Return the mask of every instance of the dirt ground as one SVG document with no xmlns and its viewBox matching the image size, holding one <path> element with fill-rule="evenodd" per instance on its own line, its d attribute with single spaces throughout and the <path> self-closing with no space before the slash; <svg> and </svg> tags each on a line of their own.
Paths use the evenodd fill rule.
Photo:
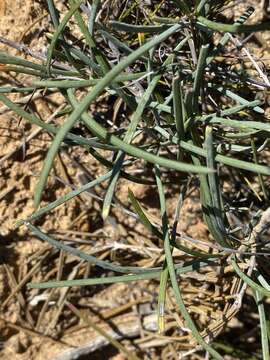
<svg viewBox="0 0 270 360">
<path fill-rule="evenodd" d="M 174 352 L 170 336 L 157 336 L 156 311 L 158 283 L 154 281 L 126 284 L 117 284 L 105 287 L 90 287 L 79 289 L 48 291 L 27 290 L 25 284 L 30 281 L 43 281 L 55 278 L 74 278 L 78 275 L 89 276 L 100 276 L 97 270 L 78 262 L 74 257 L 61 255 L 64 266 L 59 266 L 58 253 L 32 235 L 23 227 L 15 229 L 15 221 L 29 216 L 33 211 L 33 194 L 50 139 L 48 134 L 38 133 L 28 142 L 28 136 L 36 131 L 35 127 L 26 123 L 0 104 L 0 291 L 0 357 L 4 360 L 37 360 L 54 359 L 62 360 L 105 359 L 124 360 L 125 356 L 120 354 L 110 346 L 105 347 L 105 352 L 101 350 L 109 343 L 91 327 L 87 326 L 77 319 L 63 303 L 66 298 L 82 307 L 91 320 L 112 336 L 121 340 L 130 350 L 139 346 L 149 359 L 167 358 Z M 137 265 L 154 265 L 162 259 L 163 255 L 158 246 L 149 239 L 145 250 L 142 246 L 146 236 L 143 227 L 116 210 L 104 225 L 100 215 L 101 202 L 97 198 L 104 188 L 98 187 L 94 198 L 86 194 L 55 210 L 52 217 L 47 215 L 37 224 L 45 231 L 49 232 L 61 240 L 81 241 L 81 248 L 90 247 L 89 253 L 97 255 L 103 259 L 116 259 L 119 255 L 127 260 L 132 256 L 138 257 Z M 33 0 L 17 1 L 0 0 L 0 37 L 26 44 L 36 51 L 44 51 L 46 44 L 46 32 L 50 30 L 48 15 L 42 1 Z M 71 151 L 63 149 L 56 161 L 49 183 L 50 190 L 43 198 L 43 202 L 52 201 L 70 190 L 70 184 L 77 186 L 102 173 L 94 159 L 85 156 L 81 149 Z M 203 294 L 212 294 L 212 288 L 205 289 L 196 278 L 194 287 L 189 287 L 184 295 L 193 313 L 202 318 L 202 323 L 218 321 L 221 311 L 218 307 L 211 316 L 212 305 Z M 179 228 L 194 238 L 207 239 L 208 231 L 202 220 L 199 205 L 198 193 L 196 189 L 185 202 L 182 221 Z M 158 199 L 152 197 L 151 187 L 136 185 L 131 188 L 136 196 L 155 218 Z M 59 95 L 52 98 L 50 103 L 40 97 L 35 100 L 35 109 L 44 120 L 64 101 Z M 168 316 L 168 327 L 174 328 L 181 320 L 175 315 L 173 299 L 169 295 Z M 205 303 L 203 313 L 199 314 L 191 295 L 199 292 L 201 301 Z M 119 192 L 119 201 L 127 206 L 127 187 L 123 184 Z M 182 333 L 176 340 L 182 345 L 183 351 L 191 348 Z M 0 50 L 19 55 L 18 51 L 1 43 Z M 176 200 L 172 196 L 168 201 L 172 216 Z M 0 76 L 0 85 L 5 84 L 8 75 L 3 72 Z M 14 83 L 27 80 L 26 76 L 13 79 Z M 240 324 L 234 319 L 231 326 L 236 327 Z"/>
</svg>

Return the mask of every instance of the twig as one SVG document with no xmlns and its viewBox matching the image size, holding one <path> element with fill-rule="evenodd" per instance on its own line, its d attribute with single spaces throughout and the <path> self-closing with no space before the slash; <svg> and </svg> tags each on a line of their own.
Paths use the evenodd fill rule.
<svg viewBox="0 0 270 360">
<path fill-rule="evenodd" d="M 21 52 L 34 58 L 42 61 L 46 61 L 47 57 L 46 53 L 42 52 L 38 52 L 34 51 L 26 45 L 25 44 L 16 42 L 0 36 L 0 43 L 4 44 Z M 61 69 L 66 70 L 72 71 L 77 70 L 72 67 L 61 63 L 57 61 L 54 61 L 54 65 Z"/>
<path fill-rule="evenodd" d="M 14 155 L 14 154 L 25 146 L 25 144 L 29 142 L 39 134 L 44 129 L 40 128 L 36 128 L 38 129 L 33 130 L 33 132 L 25 139 L 18 145 L 9 153 L 0 158 L 0 164 L 7 160 Z M 46 123 L 49 123 L 53 121 L 58 112 L 64 108 L 66 104 L 64 103 L 58 107 L 48 119 Z"/>
<path fill-rule="evenodd" d="M 238 48 L 239 46 L 250 60 L 255 68 L 258 72 L 260 76 L 263 80 L 267 86 L 268 88 L 270 85 L 270 83 L 268 78 L 267 75 L 264 74 L 259 65 L 253 58 L 248 50 L 249 49 L 246 49 L 238 39 L 231 34 L 229 34 L 229 35 L 231 39 Z"/>
</svg>

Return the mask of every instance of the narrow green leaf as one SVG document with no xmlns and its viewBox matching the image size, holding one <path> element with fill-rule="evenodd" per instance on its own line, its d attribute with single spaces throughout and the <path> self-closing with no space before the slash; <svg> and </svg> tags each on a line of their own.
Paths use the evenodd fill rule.
<svg viewBox="0 0 270 360">
<path fill-rule="evenodd" d="M 89 190 L 97 185 L 98 185 L 110 178 L 112 171 L 111 171 L 106 174 L 94 180 L 87 183 L 79 188 L 68 193 L 62 196 L 56 200 L 41 208 L 33 213 L 31 216 L 24 220 L 18 220 L 16 223 L 16 227 L 18 227 L 22 225 L 26 222 L 30 222 L 40 217 L 50 211 L 65 203 L 75 197 L 84 192 Z"/>
<path fill-rule="evenodd" d="M 260 321 L 261 341 L 262 346 L 263 360 L 267 360 L 270 359 L 269 345 L 267 329 L 267 324 L 265 310 L 262 294 L 258 291 L 254 291 L 254 295 L 255 299 L 258 309 Z"/>
<path fill-rule="evenodd" d="M 206 175 L 200 175 L 200 194 L 202 207 L 203 215 L 204 220 L 208 227 L 209 231 L 213 237 L 215 241 L 219 244 L 225 244 L 224 241 L 224 236 L 222 232 L 220 230 L 216 220 L 213 208 L 213 206 L 211 194 L 207 177 Z M 200 165 L 200 160 L 192 155 L 192 159 L 195 165 Z"/>
<path fill-rule="evenodd" d="M 95 87 L 84 98 L 78 105 L 74 107 L 74 110 L 66 122 L 62 126 L 52 143 L 50 148 L 47 154 L 35 193 L 34 200 L 35 208 L 39 205 L 42 193 L 44 188 L 56 154 L 62 142 L 66 135 L 74 125 L 75 123 L 89 106 L 91 102 L 95 100 L 110 83 L 127 67 L 143 55 L 144 53 L 152 48 L 180 29 L 180 25 L 177 24 L 173 26 L 136 50 L 126 58 L 121 61 L 105 75 Z M 84 114 L 83 119 L 93 132 L 99 134 L 99 136 L 105 135 L 105 139 L 111 138 L 119 144 L 119 140 L 123 144 L 125 143 L 115 137 L 110 136 L 106 130 L 86 114 Z M 130 146 L 126 144 L 122 148 L 126 148 Z M 199 169 L 202 171 L 208 171 L 205 169 Z M 183 168 L 188 165 L 183 164 Z M 71 91 L 67 92 L 72 95 Z M 137 148 L 135 153 L 138 153 Z M 152 158 L 153 155 L 149 157 Z M 145 154 L 152 155 L 147 153 Z"/>
<path fill-rule="evenodd" d="M 12 65 L 5 66 L 3 70 L 8 71 L 12 71 L 18 73 L 23 73 L 32 75 L 40 77 L 46 78 L 46 66 L 42 65 L 25 60 L 18 57 L 11 56 L 4 53 L 0 52 L 0 64 L 10 64 Z M 79 72 L 71 70 L 65 70 L 52 67 L 50 71 L 52 75 L 61 75 L 64 77 L 76 77 L 80 78 L 83 76 Z"/>
<path fill-rule="evenodd" d="M 140 176 L 133 175 L 129 173 L 122 170 L 120 170 L 121 176 L 126 179 L 136 183 L 148 185 L 153 185 L 155 182 L 151 180 L 140 175 Z M 109 161 L 94 149 L 95 148 L 88 147 L 88 150 L 90 154 L 102 164 L 108 168 L 112 169 L 113 168 L 115 164 L 113 162 Z"/>
<path fill-rule="evenodd" d="M 49 132 L 49 133 L 56 134 L 58 133 L 59 129 L 53 125 L 44 122 L 34 115 L 27 112 L 22 108 L 13 102 L 5 96 L 0 94 L 0 101 L 2 102 L 9 108 L 17 114 L 29 122 L 29 123 L 34 124 Z M 87 139 L 81 136 L 76 135 L 71 133 L 68 133 L 65 138 L 65 141 L 68 141 L 69 143 L 73 143 L 77 145 L 86 146 L 92 146 L 96 148 L 100 148 L 106 150 L 114 150 L 115 148 L 110 145 L 102 144 L 93 139 Z"/>
<path fill-rule="evenodd" d="M 6 87 L 1 87 L 0 89 L 0 93 L 25 93 L 32 92 L 37 89 L 35 88 L 37 87 L 19 87 L 10 86 Z"/>
<path fill-rule="evenodd" d="M 212 223 L 215 228 L 215 233 L 218 233 L 218 237 L 216 237 L 216 241 L 223 247 L 229 248 L 230 246 L 227 240 L 227 232 L 224 223 L 224 215 L 223 210 L 221 204 L 221 195 L 218 176 L 216 171 L 209 174 L 208 173 L 209 193 L 211 200 L 211 208 L 209 208 L 209 212 L 213 212 L 212 216 L 213 220 Z M 207 126 L 205 132 L 205 144 L 207 155 L 206 159 L 207 163 L 207 166 L 213 170 L 216 170 L 215 161 L 214 159 L 215 157 L 213 141 L 213 130 L 211 126 Z M 203 190 L 208 192 L 208 191 L 207 189 Z M 204 193 L 204 198 L 206 195 Z"/>
<path fill-rule="evenodd" d="M 238 102 L 243 105 L 249 104 L 250 102 L 239 95 L 233 92 L 225 87 L 221 86 L 214 88 L 209 82 L 208 87 L 211 88 L 212 88 L 227 96 L 233 100 L 237 101 Z M 264 114 L 264 110 L 260 107 L 257 107 L 257 106 L 253 108 L 254 111 L 259 113 L 260 114 Z"/>
<path fill-rule="evenodd" d="M 168 29 L 168 25 L 135 25 L 117 21 L 111 21 L 110 23 L 113 29 L 117 30 L 118 31 L 122 31 L 128 33 L 136 33 L 154 34 L 161 33 L 167 30 Z"/>
<path fill-rule="evenodd" d="M 141 157 L 150 162 L 157 163 L 165 167 L 172 168 L 181 171 L 208 172 L 207 168 L 202 167 L 198 168 L 191 165 L 184 166 L 187 164 L 181 163 L 171 160 L 153 155 L 147 152 L 135 147 L 126 145 L 123 141 L 112 135 L 111 138 L 113 142 L 118 144 L 117 148 L 122 150 L 131 155 Z M 35 124 L 43 128 L 52 133 L 58 133 L 59 129 L 56 128 L 52 125 L 43 122 L 39 119 L 33 115 L 28 113 L 12 102 L 5 96 L 0 94 L 0 100 L 16 113 L 26 119 L 31 123 Z M 93 140 L 89 139 L 69 133 L 68 132 L 64 138 L 74 141 L 75 144 L 97 147 L 105 149 L 114 149 L 109 145 L 105 145 L 100 144 Z M 90 128 L 94 131 L 96 127 L 92 128 L 93 122 L 95 122 L 92 118 L 85 114 L 83 116 Z M 102 131 L 99 133 L 102 134 L 102 139 L 106 140 L 109 135 L 107 131 L 97 124 L 97 128 Z M 262 172 L 261 168 L 263 169 L 264 167 L 260 165 L 257 169 L 258 172 Z M 250 163 L 242 162 L 245 164 L 249 164 Z M 201 149 L 203 152 L 205 151 Z"/>
<path fill-rule="evenodd" d="M 162 238 L 162 234 L 158 229 L 158 228 L 151 223 L 146 215 L 138 202 L 135 197 L 133 193 L 129 188 L 128 191 L 128 195 L 133 207 L 135 211 L 138 215 L 140 220 L 145 227 L 154 235 L 160 238 Z"/>
<path fill-rule="evenodd" d="M 163 269 L 160 274 L 159 292 L 158 297 L 157 314 L 158 312 L 158 331 L 161 335 L 165 330 L 165 313 L 166 297 L 167 285 L 169 277 L 169 271 L 166 262 L 164 260 Z"/>
<path fill-rule="evenodd" d="M 197 6 L 196 7 L 196 13 L 199 15 L 204 15 L 201 13 L 203 13 L 205 5 L 210 1 L 208 0 L 200 0 Z"/>
<path fill-rule="evenodd" d="M 178 307 L 187 324 L 187 325 L 192 332 L 192 334 L 197 341 L 205 350 L 211 354 L 213 358 L 218 360 L 222 360 L 221 355 L 208 344 L 203 338 L 198 330 L 189 313 L 184 303 L 180 290 L 178 283 L 173 260 L 169 233 L 168 224 L 168 220 L 166 210 L 165 199 L 163 187 L 161 181 L 160 175 L 157 171 L 157 182 L 159 190 L 160 204 L 161 210 L 161 214 L 163 226 L 163 231 L 164 245 L 166 261 L 171 282 Z"/>
<path fill-rule="evenodd" d="M 167 246 L 166 244 L 165 252 L 169 270 L 170 277 L 175 296 L 178 307 L 188 326 L 191 331 L 193 336 L 197 341 L 205 350 L 211 354 L 214 359 L 218 360 L 222 360 L 224 358 L 215 350 L 203 339 L 191 317 L 184 303 L 178 284 L 174 269 L 173 259 L 171 254 L 170 247 L 167 240 Z"/>
<path fill-rule="evenodd" d="M 101 71 L 102 74 L 106 74 L 110 69 L 109 63 L 105 57 L 97 46 L 93 37 L 93 36 L 86 25 L 82 16 L 79 11 L 75 11 L 75 18 L 81 31 L 85 38 L 87 45 L 89 46 L 94 57 L 100 67 Z M 74 0 L 69 0 L 70 4 L 74 4 L 77 2 Z M 95 11 L 95 9 L 93 9 L 91 11 L 91 15 L 92 17 L 93 10 Z M 94 7 L 93 5 L 92 3 L 92 7 Z M 98 73 L 100 73 L 99 70 Z"/>
<path fill-rule="evenodd" d="M 52 238 L 30 223 L 28 222 L 23 223 L 40 239 L 48 243 L 54 247 L 58 249 L 73 255 L 90 263 L 100 267 L 103 269 L 109 270 L 122 273 L 131 273 L 135 274 L 146 273 L 146 272 L 150 273 L 156 270 L 153 268 L 148 268 L 146 269 L 138 267 L 122 266 L 118 266 L 106 261 L 100 260 L 93 256 L 85 253 L 75 248 L 65 244 Z"/>
<path fill-rule="evenodd" d="M 128 128 L 123 140 L 125 143 L 130 144 L 132 140 L 137 127 L 142 116 L 146 106 L 149 101 L 152 94 L 162 75 L 156 75 L 151 81 L 148 87 L 141 98 L 138 103 L 137 109 L 135 111 L 132 115 Z M 115 189 L 116 184 L 118 180 L 124 159 L 125 155 L 121 150 L 117 155 L 114 168 L 113 167 L 113 172 L 110 183 L 108 187 L 104 198 L 102 211 L 102 215 L 103 219 L 107 218 L 109 214 L 112 200 Z"/>
<path fill-rule="evenodd" d="M 251 145 L 253 156 L 254 161 L 257 165 L 259 163 L 258 158 L 257 151 L 254 139 L 255 138 L 251 137 Z M 264 197 L 267 202 L 268 200 L 268 196 L 267 192 L 262 175 L 260 174 L 258 174 L 259 181 Z"/>
<path fill-rule="evenodd" d="M 46 67 L 47 73 L 50 74 L 50 68 L 54 49 L 60 36 L 61 35 L 70 19 L 76 11 L 85 0 L 79 0 L 74 4 L 73 4 L 69 10 L 65 15 L 63 19 L 57 28 L 55 33 L 54 34 L 49 47 L 47 56 Z"/>
<path fill-rule="evenodd" d="M 249 109 L 249 108 L 253 109 L 259 105 L 261 105 L 261 101 L 259 100 L 255 100 L 244 104 L 242 104 L 230 107 L 230 108 L 222 110 L 219 114 L 220 117 L 229 116 L 240 112 L 244 110 L 245 109 Z M 216 112 L 215 114 L 213 114 L 214 117 L 219 115 Z"/>
<path fill-rule="evenodd" d="M 178 137 L 179 140 L 183 140 L 185 136 L 184 121 L 185 123 L 184 114 L 184 109 L 183 111 L 184 103 L 182 90 L 181 83 L 181 79 L 178 75 L 173 81 L 172 92 L 173 90 L 173 99 L 174 113 L 175 121 Z"/>
<path fill-rule="evenodd" d="M 93 37 L 95 23 L 95 19 L 99 8 L 100 2 L 100 0 L 95 0 L 92 2 L 91 9 L 91 14 L 90 16 L 88 28 L 89 28 L 89 32 Z"/>
<path fill-rule="evenodd" d="M 200 91 L 202 87 L 203 78 L 203 74 L 206 63 L 206 60 L 209 49 L 209 44 L 205 45 L 202 45 L 200 52 L 194 80 L 192 98 L 192 108 L 193 113 L 197 114 L 199 109 L 199 99 Z"/>
<path fill-rule="evenodd" d="M 249 171 L 256 173 L 260 173 L 260 174 L 270 176 L 270 167 L 256 164 L 241 160 L 236 159 L 228 156 L 217 154 L 215 157 L 215 161 L 222 164 Z M 184 149 L 191 153 L 196 154 L 205 158 L 206 158 L 206 151 L 199 146 L 197 146 L 189 142 L 183 141 L 179 142 L 177 137 L 172 137 L 164 128 L 162 129 L 157 126 L 153 128 L 173 144 L 178 144 Z M 254 132 L 250 133 L 255 136 Z"/>
<path fill-rule="evenodd" d="M 232 260 L 232 265 L 235 271 L 242 280 L 254 290 L 259 292 L 260 294 L 265 296 L 270 297 L 270 291 L 266 289 L 259 285 L 255 282 L 243 272 L 242 271 L 237 264 L 235 258 L 233 259 Z"/>
<path fill-rule="evenodd" d="M 152 224 L 143 210 L 139 203 L 130 189 L 129 190 L 129 198 L 135 211 L 139 217 L 140 220 L 145 227 L 155 236 L 163 240 L 163 235 L 156 226 Z M 196 251 L 188 248 L 184 246 L 176 239 L 173 243 L 173 246 L 187 254 L 191 255 L 192 256 L 204 258 L 214 258 L 219 257 L 219 254 L 215 255 L 216 254 L 207 254 Z"/>
<path fill-rule="evenodd" d="M 215 124 L 222 124 L 222 125 L 240 129 L 248 130 L 253 129 L 265 131 L 270 132 L 270 124 L 268 123 L 264 123 L 255 121 L 235 120 L 231 119 L 212 116 L 208 117 L 204 117 L 196 119 L 199 121 L 202 121 L 206 123 Z"/>
<path fill-rule="evenodd" d="M 206 60 L 206 64 L 209 65 L 218 53 L 221 52 L 225 45 L 229 42 L 230 38 L 229 34 L 224 34 L 220 40 L 217 46 L 212 50 L 210 54 L 207 58 Z M 236 25 L 239 24 L 244 24 L 245 21 L 253 14 L 255 9 L 253 7 L 249 7 L 236 21 L 234 24 Z"/>
<path fill-rule="evenodd" d="M 173 1 L 178 8 L 179 6 L 179 8 L 183 14 L 188 15 L 189 15 L 191 11 L 187 1 L 185 0 L 173 0 Z"/>
<path fill-rule="evenodd" d="M 47 2 L 49 12 L 54 26 L 56 29 L 59 25 L 59 13 L 55 6 L 54 1 L 55 0 L 46 0 Z"/>
<path fill-rule="evenodd" d="M 270 168 L 269 166 L 257 165 L 257 164 L 232 158 L 224 155 L 217 154 L 215 157 L 215 161 L 216 161 L 225 165 L 231 166 L 236 168 L 258 173 L 269 176 L 270 174 Z M 195 154 L 202 156 L 206 158 L 206 151 L 203 149 L 195 145 L 182 141 L 181 140 L 180 145 L 181 147 Z M 174 142 L 177 143 L 177 141 Z"/>
<path fill-rule="evenodd" d="M 147 272 L 139 274 L 133 274 L 117 276 L 101 277 L 97 278 L 81 279 L 71 280 L 53 281 L 38 283 L 29 283 L 27 287 L 31 288 L 43 289 L 54 288 L 68 287 L 77 286 L 89 286 L 98 285 L 127 282 L 134 281 L 152 279 L 158 279 L 162 270 L 162 267 L 156 267 L 153 272 Z M 183 264 L 175 264 L 175 270 L 177 275 L 183 274 L 194 271 L 198 270 L 203 267 L 208 266 L 215 265 L 214 262 L 198 260 L 194 260 Z"/>
<path fill-rule="evenodd" d="M 212 21 L 201 16 L 197 16 L 197 26 L 199 25 L 200 28 L 202 28 L 201 25 L 209 29 L 220 32 L 235 33 L 249 33 L 270 30 L 270 22 L 265 22 L 257 24 L 252 25 L 230 24 L 220 23 L 213 21 Z"/>
<path fill-rule="evenodd" d="M 112 43 L 118 50 L 123 52 L 126 55 L 128 55 L 134 51 L 125 43 L 116 38 L 113 34 L 103 28 L 98 31 L 103 37 L 104 35 L 105 39 Z"/>
<path fill-rule="evenodd" d="M 63 89 L 76 88 L 93 86 L 97 84 L 100 80 L 101 79 L 96 79 L 92 78 L 94 79 L 84 80 L 52 80 L 34 81 L 33 84 L 36 88 L 58 88 Z M 124 73 L 120 75 L 115 78 L 115 83 L 123 83 L 129 81 L 137 80 L 146 75 L 146 72 L 141 72 L 137 73 Z"/>
<path fill-rule="evenodd" d="M 174 169 L 179 171 L 199 173 L 208 173 L 210 170 L 202 166 L 198 167 L 193 165 L 180 162 L 163 157 L 152 154 L 149 152 L 145 151 L 140 148 L 126 143 L 117 137 L 118 136 L 113 135 L 106 129 L 99 124 L 87 113 L 82 113 L 82 119 L 85 124 L 93 134 L 96 134 L 99 138 L 111 143 L 111 144 L 116 146 L 120 150 L 122 150 L 126 153 L 137 158 L 143 159 L 151 163 L 160 165 L 170 169 Z"/>
<path fill-rule="evenodd" d="M 158 302 L 158 322 L 159 332 L 162 333 L 165 327 L 165 321 L 164 316 L 165 308 L 166 292 L 167 284 L 169 277 L 169 269 L 167 265 L 167 261 L 166 258 L 163 264 L 163 269 L 161 273 L 160 280 L 160 284 Z M 160 203 L 160 213 L 162 221 L 162 235 L 164 243 L 164 248 L 166 241 L 166 236 L 169 236 L 169 227 L 167 215 L 166 210 L 166 204 L 163 185 L 161 180 L 161 176 L 159 168 L 155 166 L 155 174 Z M 173 247 L 172 250 L 173 252 Z"/>
</svg>

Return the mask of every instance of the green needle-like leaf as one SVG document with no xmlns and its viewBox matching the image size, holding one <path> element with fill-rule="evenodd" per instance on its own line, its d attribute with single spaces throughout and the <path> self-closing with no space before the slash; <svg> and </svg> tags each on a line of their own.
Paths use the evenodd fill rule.
<svg viewBox="0 0 270 360">
<path fill-rule="evenodd" d="M 215 350 L 202 338 L 185 305 L 181 294 L 176 275 L 173 260 L 169 234 L 168 221 L 166 210 L 164 191 L 159 172 L 158 167 L 157 169 L 156 175 L 158 186 L 159 197 L 160 199 L 161 214 L 163 226 L 164 246 L 166 261 L 167 267 L 168 265 L 168 270 L 177 304 L 180 311 L 192 333 L 194 337 L 203 348 L 211 354 L 213 358 L 218 360 L 222 360 L 222 356 Z"/>
<path fill-rule="evenodd" d="M 262 346 L 263 360 L 268 360 L 270 357 L 269 346 L 269 342 L 267 328 L 267 323 L 263 298 L 262 294 L 258 291 L 254 291 L 254 295 L 255 299 L 258 309 L 260 321 L 261 341 Z"/>
<path fill-rule="evenodd" d="M 94 101 L 102 92 L 122 71 L 152 48 L 180 29 L 180 25 L 174 25 L 141 47 L 136 50 L 126 58 L 124 59 L 108 72 L 84 99 L 80 103 L 74 110 L 67 121 L 63 125 L 57 134 L 47 154 L 35 193 L 34 199 L 34 203 L 36 207 L 39 205 L 43 189 L 44 189 L 46 182 L 56 154 L 62 142 L 66 135 L 78 120 L 93 100 Z M 98 124 L 94 122 L 92 125 L 103 131 L 102 127 Z M 105 139 L 108 136 L 106 131 Z"/>
<path fill-rule="evenodd" d="M 70 10 L 68 11 L 59 25 L 56 30 L 51 41 L 50 47 L 49 47 L 47 56 L 47 60 L 46 65 L 47 73 L 50 74 L 50 68 L 54 49 L 59 38 L 61 38 L 61 35 L 70 19 L 76 11 L 85 0 L 77 0 L 75 4 L 71 6 Z"/>
<path fill-rule="evenodd" d="M 116 276 L 102 277 L 98 278 L 82 279 L 72 280 L 52 281 L 40 283 L 29 283 L 28 286 L 30 288 L 44 289 L 53 288 L 67 287 L 78 286 L 87 286 L 108 284 L 119 283 L 151 279 L 159 279 L 162 269 L 163 268 L 157 267 L 159 268 L 154 268 L 154 270 L 150 272 L 145 271 L 140 274 L 135 274 Z M 198 260 L 193 261 L 182 265 L 175 264 L 175 270 L 177 275 L 184 274 L 190 272 L 195 271 L 206 266 L 216 265 L 214 262 Z"/>
</svg>

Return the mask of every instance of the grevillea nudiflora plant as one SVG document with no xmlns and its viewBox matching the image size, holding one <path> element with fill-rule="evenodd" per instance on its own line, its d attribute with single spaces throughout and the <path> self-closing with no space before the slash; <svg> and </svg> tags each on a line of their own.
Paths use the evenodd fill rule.
<svg viewBox="0 0 270 360">
<path fill-rule="evenodd" d="M 243 181 L 249 176 L 259 184 L 259 198 L 265 209 L 268 202 L 267 178 L 270 174 L 270 168 L 265 164 L 270 126 L 265 114 L 263 102 L 259 94 L 270 86 L 262 65 L 244 47 L 246 37 L 255 32 L 270 30 L 270 22 L 252 23 L 254 9 L 250 7 L 233 20 L 226 18 L 226 11 L 234 2 L 204 0 L 144 1 L 81 1 L 69 0 L 65 14 L 59 14 L 54 0 L 47 0 L 47 5 L 54 28 L 46 54 L 40 54 L 37 62 L 0 52 L 1 71 L 30 75 L 31 83 L 19 87 L 9 86 L 0 88 L 0 101 L 20 117 L 53 135 L 34 194 L 35 212 L 27 219 L 17 221 L 17 226 L 26 225 L 33 234 L 56 248 L 74 255 L 104 270 L 114 271 L 115 276 L 28 284 L 30 288 L 52 288 L 116 283 L 148 279 L 160 279 L 158 306 L 158 321 L 160 332 L 164 330 L 165 299 L 168 286 L 172 287 L 179 312 L 199 345 L 215 359 L 223 359 L 211 341 L 219 332 L 213 331 L 212 339 L 207 332 L 200 331 L 184 302 L 181 291 L 181 275 L 206 267 L 214 267 L 221 263 L 232 266 L 235 301 L 229 309 L 233 315 L 238 309 L 247 286 L 253 290 L 260 319 L 263 359 L 269 359 L 268 331 L 263 299 L 270 296 L 270 289 L 265 272 L 261 270 L 259 258 L 267 255 L 267 248 L 258 244 L 260 234 L 266 229 L 268 210 L 261 214 L 261 220 L 247 231 L 235 228 L 229 215 L 234 206 L 231 198 L 224 193 L 224 178 L 235 189 L 234 181 Z M 101 184 L 107 184 L 101 211 L 104 222 L 110 214 L 117 185 L 120 179 L 150 187 L 159 195 L 160 223 L 154 223 L 129 189 L 130 211 L 164 247 L 165 260 L 160 266 L 149 268 L 124 265 L 102 260 L 56 240 L 35 225 L 35 221 L 76 196 Z M 107 170 L 104 174 L 46 205 L 39 207 L 56 156 L 63 144 L 67 147 L 81 147 Z M 190 247 L 186 242 L 187 237 L 177 232 L 177 224 L 182 202 L 191 181 L 197 181 L 204 220 L 208 228 L 211 239 L 208 251 L 197 250 L 195 241 Z M 47 95 L 59 92 L 65 100 L 65 107 L 56 115 L 64 120 L 58 126 L 44 121 L 35 113 L 11 100 L 9 93 L 32 94 L 41 90 Z M 111 125 L 110 119 L 96 119 L 89 109 L 92 104 L 98 104 L 103 94 L 119 101 L 124 116 L 120 119 L 118 128 Z M 166 191 L 174 184 L 172 178 L 176 173 L 180 174 L 174 222 L 169 218 L 166 206 Z M 177 263 L 173 255 L 174 247 L 186 254 L 187 263 Z M 249 68 L 243 60 L 233 64 L 233 58 L 243 49 L 250 62 Z M 86 127 L 90 136 L 76 134 L 73 129 L 81 123 Z M 35 53 L 27 52 L 35 58 Z"/>
</svg>

